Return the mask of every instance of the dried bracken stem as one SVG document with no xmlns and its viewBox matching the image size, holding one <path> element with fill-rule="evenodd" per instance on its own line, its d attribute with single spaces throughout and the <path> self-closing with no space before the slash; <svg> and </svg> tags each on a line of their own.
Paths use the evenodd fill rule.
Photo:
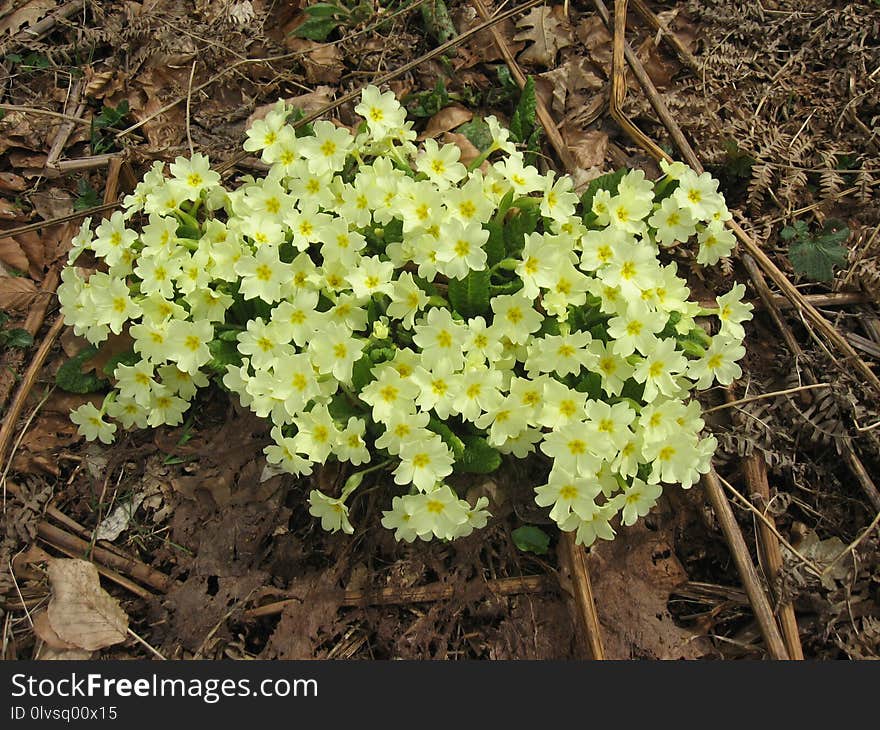
<svg viewBox="0 0 880 730">
<path fill-rule="evenodd" d="M 340 604 L 347 607 L 376 605 L 402 605 L 412 603 L 446 601 L 456 595 L 456 587 L 441 583 L 436 583 L 425 586 L 410 588 L 387 588 L 376 591 L 346 590 Z M 486 581 L 484 585 L 493 594 L 499 596 L 508 596 L 522 594 L 542 593 L 552 589 L 551 583 L 546 576 L 526 576 L 522 577 L 504 578 Z M 247 610 L 243 614 L 244 618 L 251 619 L 275 615 L 282 612 L 286 605 L 302 603 L 302 599 L 294 598 L 275 602 Z"/>
<path fill-rule="evenodd" d="M 763 275 L 754 259 L 748 255 L 744 255 L 742 260 L 765 307 L 781 334 L 789 350 L 797 362 L 803 360 L 804 353 L 791 329 L 780 313 Z M 848 467 L 874 508 L 880 512 L 880 493 L 855 451 L 851 438 L 847 437 L 839 440 L 843 457 Z M 802 367 L 803 378 L 810 384 L 817 384 L 818 380 L 809 367 Z"/>
<path fill-rule="evenodd" d="M 577 164 L 546 106 L 540 98 L 536 98 L 536 116 L 544 129 L 548 139 L 564 168 L 571 173 L 577 169 Z M 489 28 L 493 40 L 505 61 L 514 79 L 521 89 L 525 86 L 527 78 L 517 62 L 509 46 L 495 26 Z M 474 7 L 481 18 L 485 21 L 489 21 L 491 17 L 482 0 L 471 0 Z"/>
<path fill-rule="evenodd" d="M 6 461 L 6 455 L 9 449 L 18 420 L 27 399 L 36 381 L 40 371 L 54 343 L 64 326 L 63 318 L 59 316 L 43 340 L 41 344 L 23 377 L 9 408 L 4 414 L 3 422 L 0 428 L 0 473 L 5 474 L 7 468 Z M 6 486 L 4 478 L 3 483 L 3 510 L 5 513 L 6 501 Z"/>
<path fill-rule="evenodd" d="M 731 400 L 723 404 L 702 410 L 704 415 L 710 413 L 737 407 L 741 405 L 761 400 L 768 399 L 814 389 L 832 387 L 831 383 L 815 383 L 787 389 L 760 394 L 735 400 Z"/>
<path fill-rule="evenodd" d="M 71 119 L 65 120 L 59 128 L 51 145 L 43 168 L 49 169 L 54 168 L 76 124 L 72 119 L 79 119 L 87 106 L 81 101 L 84 84 L 83 80 L 79 79 L 74 84 L 67 102 L 66 110 L 72 110 Z"/>
<path fill-rule="evenodd" d="M 90 559 L 97 564 L 131 577 L 140 583 L 159 592 L 167 592 L 174 583 L 173 579 L 145 564 L 132 558 L 124 558 L 104 548 L 98 547 L 91 548 L 90 543 L 46 522 L 41 522 L 38 526 L 38 537 L 55 548 L 75 557 Z"/>
<path fill-rule="evenodd" d="M 766 645 L 769 655 L 774 659 L 789 659 L 790 657 L 775 620 L 771 606 L 766 595 L 746 544 L 729 502 L 714 470 L 712 468 L 701 480 L 730 549 Z"/>
<path fill-rule="evenodd" d="M 699 76 L 702 71 L 700 64 L 678 35 L 648 7 L 644 0 L 632 0 L 634 7 L 641 17 L 653 28 L 660 33 L 660 37 L 677 53 L 680 59 L 695 75 Z"/>
<path fill-rule="evenodd" d="M 62 6 L 42 20 L 32 24 L 18 32 L 9 45 L 0 46 L 0 51 L 4 54 L 8 53 L 15 47 L 41 40 L 51 33 L 59 22 L 66 19 L 79 12 L 84 11 L 85 3 L 81 0 L 73 0 Z"/>
<path fill-rule="evenodd" d="M 782 571 L 783 561 L 779 542 L 769 525 L 759 521 L 757 525 L 759 547 L 768 584 L 772 587 Z M 778 618 L 790 659 L 798 660 L 804 659 L 797 621 L 793 606 L 790 601 L 782 602 L 777 594 Z M 770 490 L 767 476 L 766 463 L 762 454 L 756 451 L 746 458 L 744 465 L 744 476 L 751 493 L 760 495 L 765 506 L 770 502 Z M 766 515 L 769 522 L 774 523 L 772 516 Z"/>
<path fill-rule="evenodd" d="M 635 125 L 623 111 L 623 105 L 626 93 L 626 67 L 625 60 L 629 61 L 631 56 L 635 59 L 635 55 L 625 40 L 625 2 L 623 6 L 622 21 L 615 20 L 614 27 L 611 26 L 609 13 L 602 0 L 594 0 L 595 5 L 603 21 L 613 33 L 614 39 L 612 50 L 612 87 L 609 102 L 611 116 L 615 119 L 624 131 L 654 157 L 658 159 L 666 154 L 656 144 Z"/>
<path fill-rule="evenodd" d="M 0 103 L 0 110 L 15 112 L 21 112 L 27 114 L 34 114 L 52 117 L 85 126 L 90 126 L 91 122 L 88 120 L 49 110 L 34 107 L 11 104 L 4 103 Z"/>
<path fill-rule="evenodd" d="M 54 169 L 48 171 L 48 176 L 57 175 L 104 167 L 113 159 L 123 157 L 122 153 L 116 152 L 90 156 L 71 160 L 61 160 L 55 163 Z"/>
<path fill-rule="evenodd" d="M 584 549 L 576 544 L 574 534 L 566 531 L 562 536 L 561 548 L 564 552 L 565 557 L 571 576 L 575 601 L 592 660 L 603 660 L 607 658 L 604 647 L 601 630 Z"/>
<path fill-rule="evenodd" d="M 0 234 L 4 237 L 12 237 L 29 232 L 47 228 L 53 225 L 82 219 L 88 216 L 109 211 L 119 207 L 120 203 L 111 203 L 85 209 L 61 216 L 9 229 L 4 229 L 0 230 Z"/>
</svg>

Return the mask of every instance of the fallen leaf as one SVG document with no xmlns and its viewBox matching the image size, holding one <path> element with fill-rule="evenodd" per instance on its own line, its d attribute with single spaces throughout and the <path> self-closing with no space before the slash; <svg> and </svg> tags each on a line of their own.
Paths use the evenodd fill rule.
<svg viewBox="0 0 880 730">
<path fill-rule="evenodd" d="M 608 134 L 600 130 L 592 130 L 586 131 L 564 125 L 560 131 L 567 146 L 579 168 L 585 170 L 601 167 L 604 161 L 608 143 Z"/>
<path fill-rule="evenodd" d="M 576 58 L 568 61 L 557 68 L 541 74 L 536 77 L 537 91 L 542 97 L 549 96 L 550 104 L 544 97 L 545 104 L 560 116 L 564 116 L 567 108 L 572 106 L 568 101 L 572 95 L 584 90 L 595 93 L 603 89 L 605 83 L 593 70 L 592 64 L 586 58 Z M 545 91 L 549 87 L 549 95 Z"/>
<path fill-rule="evenodd" d="M 344 69 L 341 52 L 337 44 L 331 43 L 320 43 L 305 39 L 294 38 L 287 44 L 291 51 L 305 53 L 302 60 L 306 73 L 306 80 L 312 84 L 321 83 L 334 84 L 338 82 Z"/>
<path fill-rule="evenodd" d="M 587 560 L 591 576 L 607 654 L 610 659 L 650 658 L 655 659 L 689 659 L 703 657 L 711 653 L 711 644 L 704 638 L 676 624 L 667 607 L 670 593 L 689 578 L 673 552 L 674 517 L 667 506 L 657 508 L 648 518 L 656 529 L 649 529 L 643 519 L 630 527 L 621 527 L 615 540 L 594 544 L 591 548 Z"/>
<path fill-rule="evenodd" d="M 40 611 L 39 613 L 32 615 L 34 634 L 48 646 L 53 649 L 60 650 L 65 650 L 78 649 L 78 646 L 65 641 L 58 636 L 50 622 L 47 611 Z"/>
<path fill-rule="evenodd" d="M 32 304 L 37 295 L 37 287 L 32 280 L 22 277 L 4 276 L 0 275 L 0 309 L 10 311 L 25 311 Z"/>
<path fill-rule="evenodd" d="M 77 559 L 54 559 L 49 564 L 48 569 L 52 595 L 47 612 L 51 626 L 61 640 L 90 651 L 101 649 L 121 642 L 126 639 L 128 627 L 128 617 L 117 601 L 101 587 L 97 569 L 91 562 Z"/>
<path fill-rule="evenodd" d="M 430 118 L 424 130 L 418 137 L 419 141 L 430 138 L 435 138 L 444 132 L 448 132 L 469 121 L 473 118 L 473 112 L 458 104 L 452 104 L 442 109 L 436 114 Z"/>
<path fill-rule="evenodd" d="M 41 648 L 36 659 L 43 661 L 81 661 L 90 659 L 93 655 L 93 652 L 77 648 L 67 650 L 61 649 L 55 649 L 45 644 Z"/>
<path fill-rule="evenodd" d="M 55 188 L 50 190 L 33 193 L 29 197 L 31 203 L 39 216 L 45 220 L 49 220 L 67 215 L 73 212 L 73 196 L 67 191 Z"/>
<path fill-rule="evenodd" d="M 132 350 L 134 342 L 126 329 L 117 335 L 110 333 L 106 340 L 100 345 L 95 355 L 84 361 L 82 368 L 84 375 L 94 371 L 99 378 L 106 378 L 105 367 L 113 358 Z"/>
<path fill-rule="evenodd" d="M 5 220 L 19 222 L 27 219 L 26 215 L 20 206 L 4 198 L 0 198 L 0 220 Z"/>
<path fill-rule="evenodd" d="M 0 261 L 10 267 L 21 272 L 27 271 L 29 267 L 29 263 L 28 258 L 20 245 L 16 239 L 11 237 L 0 239 Z"/>
<path fill-rule="evenodd" d="M 126 75 L 121 71 L 117 69 L 108 69 L 100 71 L 96 71 L 93 67 L 89 66 L 85 70 L 86 85 L 83 92 L 84 97 L 97 100 L 101 100 L 116 93 L 124 87 L 126 79 Z"/>
<path fill-rule="evenodd" d="M 641 60 L 646 71 L 654 84 L 660 89 L 668 88 L 671 84 L 673 76 L 682 68 L 676 63 L 667 61 L 662 56 L 655 42 L 654 37 L 649 37 L 641 44 L 636 52 L 637 57 Z"/>
<path fill-rule="evenodd" d="M 545 6 L 535 7 L 516 24 L 520 32 L 514 37 L 515 41 L 532 41 L 531 45 L 521 52 L 518 59 L 523 64 L 549 67 L 553 65 L 559 50 L 572 44 L 571 30 L 563 13 L 563 7 L 559 5 L 552 8 Z"/>
<path fill-rule="evenodd" d="M 610 71 L 612 55 L 612 38 L 600 17 L 594 14 L 580 21 L 576 30 L 577 38 L 585 47 L 592 60 L 610 77 Z"/>
<path fill-rule="evenodd" d="M 0 189 L 7 191 L 19 192 L 25 190 L 27 187 L 27 182 L 20 176 L 10 172 L 2 172 L 0 175 Z"/>
<path fill-rule="evenodd" d="M 43 239 L 43 235 L 37 231 L 29 231 L 16 237 L 22 249 L 25 253 L 29 261 L 29 266 L 28 271 L 31 277 L 35 280 L 41 280 L 45 264 L 45 249 Z"/>
<path fill-rule="evenodd" d="M 290 97 L 285 100 L 288 104 L 292 105 L 301 110 L 305 115 L 309 115 L 324 108 L 332 101 L 333 93 L 333 89 L 329 86 L 318 86 L 314 91 L 294 97 Z M 254 111 L 248 118 L 246 122 L 246 127 L 250 127 L 254 122 L 265 117 L 275 106 L 274 102 L 257 107 Z"/>
</svg>

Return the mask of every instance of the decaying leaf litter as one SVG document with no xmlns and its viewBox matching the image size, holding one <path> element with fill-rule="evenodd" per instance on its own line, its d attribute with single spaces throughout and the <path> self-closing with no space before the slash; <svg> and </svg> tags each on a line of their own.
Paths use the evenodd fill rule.
<svg viewBox="0 0 880 730">
<path fill-rule="evenodd" d="M 547 554 L 518 551 L 515 529 L 550 522 L 529 501 L 546 468 L 538 459 L 461 486 L 493 501 L 491 530 L 447 545 L 398 546 L 384 530 L 368 529 L 348 541 L 321 532 L 302 505 L 310 485 L 278 476 L 263 480 L 262 424 L 217 391 L 198 405 L 196 416 L 182 428 L 132 434 L 112 447 L 82 444 L 65 414 L 93 396 L 54 389 L 56 371 L 83 349 L 71 332 L 60 332 L 13 423 L 6 420 L 21 378 L 58 314 L 51 297 L 72 228 L 58 223 L 0 238 L 0 307 L 11 316 L 2 329 L 30 331 L 35 341 L 8 339 L 4 357 L 4 526 L 0 548 L 4 658 L 75 656 L 114 657 L 309 657 L 568 658 L 588 655 L 562 545 L 554 534 Z M 480 3 L 363 4 L 306 33 L 290 33 L 316 16 L 298 5 L 261 2 L 117 3 L 14 2 L 0 22 L 4 116 L 0 121 L 0 217 L 7 232 L 117 199 L 155 159 L 168 160 L 195 148 L 219 164 L 235 155 L 246 124 L 279 97 L 297 100 L 308 115 L 481 23 Z M 880 12 L 872 2 L 631 3 L 626 39 L 706 167 L 719 177 L 740 223 L 870 366 L 880 354 L 878 231 Z M 727 397 L 744 401 L 706 417 L 722 446 L 715 458 L 719 475 L 752 505 L 727 492 L 774 607 L 792 604 L 805 656 L 875 658 L 880 647 L 879 560 L 872 478 L 878 473 L 877 395 L 772 288 L 749 330 L 744 377 Z M 767 649 L 703 487 L 688 491 L 672 490 L 646 522 L 591 550 L 588 563 L 606 654 L 612 657 L 763 657 Z M 614 35 L 590 2 L 535 6 L 495 27 L 555 121 L 580 183 L 622 166 L 658 169 L 607 115 Z M 420 118 L 419 129 L 466 147 L 475 131 L 470 117 L 493 113 L 508 120 L 520 92 L 501 53 L 487 30 L 388 83 Z M 673 151 L 667 132 L 630 73 L 623 111 L 650 137 Z M 780 537 L 782 570 L 771 578 L 754 536 L 769 520 Z M 706 302 L 733 278 L 750 282 L 744 263 L 735 257 L 718 280 L 690 281 Z M 835 278 L 827 283 L 788 254 L 794 238 Z M 765 462 L 770 490 L 764 499 L 747 479 L 746 461 Z M 668 27 L 701 67 L 698 75 L 664 35 Z M 561 169 L 551 144 L 535 145 L 541 163 Z M 352 508 L 364 515 L 379 509 L 367 491 Z M 345 479 L 328 468 L 315 477 L 329 487 Z M 260 168 L 245 158 L 226 174 L 241 175 Z M 725 405 L 725 394 L 709 391 L 704 407 Z M 749 402 L 748 397 L 782 390 L 795 392 Z M 350 104 L 336 112 L 344 124 L 353 120 Z M 760 303 L 762 292 L 751 279 L 749 296 Z"/>
</svg>

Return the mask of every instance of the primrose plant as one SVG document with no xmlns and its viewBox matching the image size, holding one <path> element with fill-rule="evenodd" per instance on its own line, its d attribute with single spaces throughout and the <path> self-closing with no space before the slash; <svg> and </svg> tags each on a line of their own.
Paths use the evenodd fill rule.
<svg viewBox="0 0 880 730">
<path fill-rule="evenodd" d="M 523 459 L 537 449 L 553 461 L 547 481 L 535 488 L 535 501 L 583 545 L 614 537 L 613 522 L 631 525 L 655 504 L 664 483 L 690 487 L 707 469 L 717 441 L 699 436 L 704 423 L 690 392 L 739 377 L 744 321 L 752 317 L 741 284 L 717 299 L 717 308 L 700 309 L 674 264 L 661 262 L 661 251 L 697 238 L 696 263 L 709 266 L 731 252 L 735 242 L 723 224 L 730 216 L 716 181 L 679 163 L 663 164 L 664 176 L 655 184 L 639 170 L 607 174 L 576 196 L 571 179 L 528 166 L 494 116 L 485 118 L 492 144 L 466 166 L 457 147 L 427 139 L 421 145 L 394 95 L 368 86 L 355 110 L 364 120 L 355 132 L 327 121 L 297 126 L 297 112 L 281 102 L 249 129 L 244 147 L 269 165 L 267 174 L 226 190 L 204 155 L 176 159 L 167 177 L 157 161 L 119 211 L 92 231 L 87 220 L 76 238 L 58 295 L 66 321 L 95 345 L 127 332 L 132 350 L 112 360 L 114 386 L 99 409 L 88 403 L 70 414 L 85 438 L 110 443 L 117 430 L 180 424 L 198 389 L 216 381 L 272 426 L 265 454 L 270 468 L 305 477 L 330 459 L 350 463 L 350 475 L 339 493 L 309 492 L 310 511 L 326 530 L 352 532 L 348 503 L 371 471 L 389 500 L 381 523 L 401 540 L 456 539 L 486 525 L 487 499 L 470 504 L 447 482 L 457 472 L 489 473 L 498 468 L 504 455 Z M 100 262 L 91 272 L 75 266 L 85 248 Z M 697 315 L 717 318 L 714 337 L 694 322 Z"/>
</svg>

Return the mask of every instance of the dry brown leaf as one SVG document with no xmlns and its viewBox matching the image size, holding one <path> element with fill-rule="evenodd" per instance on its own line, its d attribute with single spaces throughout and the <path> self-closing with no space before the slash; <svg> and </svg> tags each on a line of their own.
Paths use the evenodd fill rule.
<svg viewBox="0 0 880 730">
<path fill-rule="evenodd" d="M 456 145 L 460 151 L 460 162 L 467 166 L 481 155 L 480 150 L 464 135 L 452 132 L 444 132 L 441 138 L 442 142 Z M 488 165 L 488 163 L 483 164 Z"/>
<path fill-rule="evenodd" d="M 29 261 L 27 256 L 18 241 L 15 238 L 8 237 L 0 239 L 0 261 L 7 266 L 21 272 L 27 271 L 29 267 Z"/>
<path fill-rule="evenodd" d="M 91 659 L 93 652 L 78 648 L 66 650 L 60 649 L 54 649 L 44 644 L 36 658 L 42 661 L 81 661 Z"/>
<path fill-rule="evenodd" d="M 429 120 L 424 130 L 418 137 L 419 141 L 430 138 L 435 138 L 442 133 L 450 131 L 471 120 L 473 116 L 473 112 L 458 104 L 453 104 L 442 109 Z"/>
<path fill-rule="evenodd" d="M 73 196 L 68 192 L 62 189 L 54 188 L 54 189 L 37 192 L 30 195 L 29 200 L 40 217 L 45 220 L 49 220 L 65 216 L 73 212 Z"/>
<path fill-rule="evenodd" d="M 0 19 L 0 37 L 8 32 L 11 36 L 15 34 L 24 26 L 29 26 L 42 18 L 57 7 L 55 0 L 30 0 L 21 7 Z"/>
<path fill-rule="evenodd" d="M 100 71 L 96 71 L 93 67 L 87 67 L 85 72 L 86 84 L 83 94 L 85 98 L 100 100 L 112 95 L 119 91 L 124 87 L 126 79 L 126 75 L 122 72 L 116 69 L 109 69 Z"/>
<path fill-rule="evenodd" d="M 82 372 L 86 374 L 93 371 L 100 377 L 105 377 L 103 370 L 107 363 L 115 357 L 124 353 L 131 351 L 133 346 L 133 340 L 126 329 L 118 335 L 111 333 L 108 337 L 100 346 L 94 356 L 88 359 L 83 362 Z"/>
<path fill-rule="evenodd" d="M 53 593 L 47 612 L 50 624 L 60 639 L 83 649 L 94 651 L 122 642 L 126 639 L 128 627 L 128 617 L 117 601 L 101 587 L 97 569 L 91 562 L 77 559 L 53 559 L 48 566 L 49 578 Z"/>
<path fill-rule="evenodd" d="M 564 116 L 567 108 L 572 108 L 575 94 L 579 102 L 583 97 L 576 93 L 583 90 L 594 93 L 599 91 L 604 87 L 605 83 L 593 70 L 592 64 L 585 58 L 576 58 L 568 61 L 554 70 L 543 73 L 536 77 L 537 91 L 542 97 L 542 99 L 557 115 Z"/>
<path fill-rule="evenodd" d="M 33 281 L 24 277 L 0 276 L 0 309 L 11 311 L 22 311 L 27 310 L 37 296 L 37 287 Z"/>
<path fill-rule="evenodd" d="M 580 21 L 576 30 L 577 38 L 586 48 L 592 60 L 609 76 L 612 56 L 612 38 L 600 17 L 594 14 Z"/>
<path fill-rule="evenodd" d="M 652 658 L 663 659 L 699 658 L 711 653 L 711 646 L 707 640 L 677 626 L 667 607 L 670 593 L 689 578 L 672 550 L 674 527 L 672 515 L 656 507 L 650 518 L 655 528 L 650 530 L 642 519 L 630 527 L 621 527 L 616 540 L 594 544 L 587 558 L 607 654 L 610 659 Z"/>
<path fill-rule="evenodd" d="M 585 131 L 578 128 L 571 128 L 567 126 L 562 126 L 561 133 L 579 168 L 586 170 L 602 167 L 604 161 L 608 143 L 608 134 L 600 130 Z"/>
<path fill-rule="evenodd" d="M 314 91 L 294 97 L 290 97 L 285 100 L 288 104 L 292 105 L 299 109 L 307 116 L 326 107 L 332 100 L 334 88 L 325 85 L 323 86 L 318 86 Z M 256 121 L 263 118 L 276 106 L 274 102 L 257 107 L 254 111 L 248 118 L 245 126 L 249 127 Z"/>
<path fill-rule="evenodd" d="M 78 646 L 65 641 L 58 636 L 50 622 L 47 611 L 42 611 L 32 615 L 34 634 L 48 646 L 53 649 L 62 650 L 78 649 Z"/>
<path fill-rule="evenodd" d="M 0 172 L 0 190 L 19 192 L 25 190 L 27 187 L 27 182 L 20 176 L 10 172 Z"/>
<path fill-rule="evenodd" d="M 302 61 L 306 72 L 307 81 L 312 84 L 321 83 L 334 84 L 338 82 L 344 69 L 341 52 L 337 44 L 331 43 L 321 43 L 304 39 L 294 38 L 287 44 L 291 51 L 304 53 Z"/>
<path fill-rule="evenodd" d="M 676 63 L 663 58 L 655 42 L 653 37 L 649 37 L 641 44 L 636 53 L 653 83 L 660 89 L 668 88 L 671 84 L 673 76 L 682 68 Z"/>
<path fill-rule="evenodd" d="M 515 41 L 531 41 L 532 43 L 519 55 L 518 60 L 524 64 L 551 67 L 554 63 L 559 50 L 572 44 L 571 30 L 564 16 L 562 6 L 556 6 L 552 8 L 545 6 L 539 6 L 534 8 L 516 24 L 520 32 L 514 37 Z"/>
</svg>

